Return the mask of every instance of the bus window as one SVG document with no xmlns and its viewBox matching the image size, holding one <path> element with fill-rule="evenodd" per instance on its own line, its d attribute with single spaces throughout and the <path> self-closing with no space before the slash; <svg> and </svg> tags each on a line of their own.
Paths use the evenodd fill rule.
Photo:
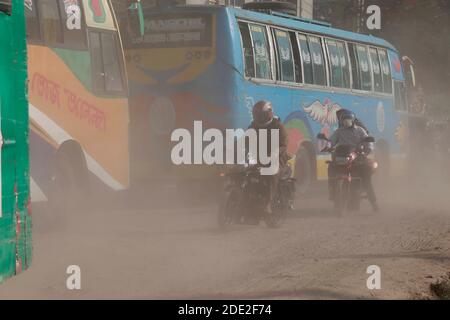
<svg viewBox="0 0 450 320">
<path fill-rule="evenodd" d="M 353 89 L 361 90 L 362 89 L 361 84 L 360 72 L 358 71 L 360 70 L 357 53 L 356 50 L 356 45 L 351 43 L 348 43 L 350 61 L 352 69 Z"/>
<path fill-rule="evenodd" d="M 346 88 L 350 88 L 350 64 L 348 60 L 347 48 L 346 47 L 344 42 L 337 42 L 337 47 L 339 52 L 341 65 L 343 74 L 343 87 Z"/>
<path fill-rule="evenodd" d="M 59 6 L 57 0 L 41 0 L 37 2 L 39 5 L 39 9 L 41 26 L 43 33 L 44 41 L 49 44 L 63 43 L 62 23 L 61 18 L 59 12 Z"/>
<path fill-rule="evenodd" d="M 378 55 L 377 50 L 376 48 L 371 48 L 369 49 L 370 55 L 372 68 L 374 79 L 374 88 L 375 92 L 383 92 L 383 85 L 382 74 Z"/>
<path fill-rule="evenodd" d="M 25 11 L 27 30 L 27 35 L 29 40 L 41 40 L 40 27 L 38 17 L 36 2 L 35 0 L 28 0 L 30 1 L 25 1 Z"/>
<path fill-rule="evenodd" d="M 386 50 L 378 49 L 378 53 L 382 72 L 383 82 L 383 91 L 386 93 L 392 93 L 392 80 L 389 61 Z"/>
<path fill-rule="evenodd" d="M 304 82 L 308 84 L 313 84 L 314 82 L 313 73 L 313 69 L 311 55 L 309 48 L 309 46 L 306 35 L 300 34 L 299 33 L 298 37 L 300 45 L 300 48 L 303 65 L 304 75 Z"/>
<path fill-rule="evenodd" d="M 272 79 L 271 64 L 270 49 L 267 35 L 265 27 L 258 25 L 250 25 L 251 34 L 253 42 L 254 54 L 255 58 L 256 74 L 256 78 L 265 79 Z"/>
<path fill-rule="evenodd" d="M 361 89 L 367 91 L 372 91 L 372 79 L 370 67 L 369 62 L 369 58 L 368 54 L 367 47 L 362 45 L 357 45 L 357 52 L 359 64 L 360 77 L 361 81 Z"/>
<path fill-rule="evenodd" d="M 94 86 L 97 91 L 109 93 L 120 93 L 124 91 L 124 85 L 118 52 L 117 41 L 115 34 L 111 33 L 106 33 L 90 32 L 90 44 L 92 59 L 91 61 L 92 65 Z"/>
<path fill-rule="evenodd" d="M 399 111 L 407 111 L 406 90 L 404 82 L 400 81 L 394 81 L 395 108 Z"/>
<path fill-rule="evenodd" d="M 59 0 L 60 14 L 62 18 L 63 33 L 64 39 L 64 43 L 69 45 L 72 47 L 82 48 L 86 48 L 86 43 L 84 29 L 82 23 L 81 4 L 79 0 L 73 0 L 69 1 L 65 0 Z"/>
<path fill-rule="evenodd" d="M 327 86 L 327 81 L 323 51 L 320 38 L 313 36 L 308 36 L 308 41 L 310 49 L 313 66 L 313 72 L 314 84 L 323 86 Z"/>
<path fill-rule="evenodd" d="M 120 64 L 119 52 L 117 40 L 115 34 L 109 33 L 101 33 L 101 40 L 103 63 L 105 82 L 105 90 L 108 92 L 122 92 L 124 88 L 123 84 L 122 75 Z"/>
<path fill-rule="evenodd" d="M 252 42 L 249 28 L 248 24 L 240 22 L 239 25 L 241 36 L 242 41 L 244 58 L 245 66 L 245 76 L 248 77 L 254 77 L 255 75 L 255 71 L 254 56 Z"/>
<path fill-rule="evenodd" d="M 298 43 L 295 32 L 290 32 L 290 36 L 293 52 L 294 61 L 295 73 L 295 78 L 297 83 L 302 83 L 302 77 L 301 58 L 300 51 L 298 45 Z"/>
<path fill-rule="evenodd" d="M 338 49 L 336 41 L 328 39 L 327 38 L 326 42 L 328 50 L 328 55 L 330 68 L 331 82 L 331 86 L 336 87 L 344 87 L 344 82 L 341 61 L 340 53 Z"/>
<path fill-rule="evenodd" d="M 290 38 L 289 33 L 284 31 L 278 30 L 274 30 L 274 39 L 275 37 L 278 64 L 278 68 L 280 73 L 279 80 L 287 82 L 295 82 L 295 71 L 293 54 L 291 42 Z"/>
</svg>

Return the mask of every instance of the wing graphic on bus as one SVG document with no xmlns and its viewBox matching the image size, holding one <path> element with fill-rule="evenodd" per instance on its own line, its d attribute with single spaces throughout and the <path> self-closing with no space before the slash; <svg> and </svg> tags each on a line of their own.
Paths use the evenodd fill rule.
<svg viewBox="0 0 450 320">
<path fill-rule="evenodd" d="M 327 99 L 323 105 L 320 101 L 313 102 L 310 106 L 304 107 L 304 111 L 315 121 L 320 123 L 323 126 L 336 124 L 338 121 L 336 112 L 341 109 L 340 105 L 332 103 Z"/>
</svg>

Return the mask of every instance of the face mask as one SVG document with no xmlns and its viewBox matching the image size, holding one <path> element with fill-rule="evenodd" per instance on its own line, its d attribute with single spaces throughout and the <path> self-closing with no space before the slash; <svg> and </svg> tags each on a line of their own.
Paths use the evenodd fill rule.
<svg viewBox="0 0 450 320">
<path fill-rule="evenodd" d="M 346 119 L 344 120 L 343 121 L 343 125 L 345 128 L 349 128 L 352 127 L 353 123 L 354 122 L 350 119 Z"/>
</svg>

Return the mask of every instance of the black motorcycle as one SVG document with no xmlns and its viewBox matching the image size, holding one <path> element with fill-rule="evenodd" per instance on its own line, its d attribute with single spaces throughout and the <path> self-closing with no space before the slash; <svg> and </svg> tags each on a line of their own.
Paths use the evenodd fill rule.
<svg viewBox="0 0 450 320">
<path fill-rule="evenodd" d="M 236 170 L 224 175 L 227 179 L 219 206 L 218 223 L 221 228 L 226 228 L 227 226 L 244 224 L 253 225 L 259 225 L 262 219 L 269 228 L 277 228 L 282 224 L 290 210 L 292 210 L 295 196 L 295 179 L 292 178 L 292 170 L 289 166 L 284 169 L 281 174 L 277 186 L 277 191 L 272 204 L 272 214 L 268 215 L 261 213 L 265 211 L 260 205 L 265 202 L 263 198 L 265 193 L 268 189 L 267 185 L 268 181 L 261 175 L 259 166 L 252 165 L 240 167 Z"/>
<path fill-rule="evenodd" d="M 336 178 L 335 191 L 333 199 L 336 213 L 341 216 L 345 210 L 352 211 L 356 211 L 360 209 L 361 200 L 367 198 L 367 192 L 363 186 L 361 173 L 368 168 L 373 175 L 378 167 L 378 163 L 368 158 L 373 149 L 373 144 L 376 140 L 372 137 L 367 137 L 359 146 L 355 147 L 347 145 L 340 145 L 334 148 L 327 147 L 321 151 L 332 153 L 332 161 L 327 161 L 327 165 L 334 165 L 337 173 Z M 323 140 L 329 141 L 325 135 L 319 134 L 316 138 Z"/>
</svg>

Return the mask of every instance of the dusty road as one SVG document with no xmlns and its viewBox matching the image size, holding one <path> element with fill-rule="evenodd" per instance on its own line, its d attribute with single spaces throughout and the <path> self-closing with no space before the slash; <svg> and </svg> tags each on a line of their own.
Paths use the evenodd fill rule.
<svg viewBox="0 0 450 320">
<path fill-rule="evenodd" d="M 209 204 L 186 205 L 170 203 L 163 209 L 140 209 L 126 210 L 122 208 L 97 210 L 93 213 L 72 217 L 64 228 L 49 230 L 42 226 L 41 218 L 35 212 L 34 259 L 32 269 L 0 285 L 0 299 L 20 298 L 57 299 L 104 298 L 162 298 L 257 299 L 261 298 L 280 299 L 410 299 L 431 297 L 429 285 L 450 272 L 450 199 L 447 188 L 432 190 L 427 184 L 407 189 L 392 185 L 380 189 L 383 211 L 378 215 L 373 216 L 365 206 L 360 214 L 339 218 L 333 216 L 328 202 L 321 196 L 298 200 L 298 208 L 283 227 L 277 230 L 270 230 L 265 227 L 238 226 L 226 232 L 219 232 L 215 225 L 215 207 Z M 82 290 L 70 292 L 66 287 L 66 268 L 70 265 L 80 265 L 82 274 Z M 370 264 L 381 267 L 381 290 L 368 290 L 366 282 L 369 275 L 365 272 Z"/>
</svg>

